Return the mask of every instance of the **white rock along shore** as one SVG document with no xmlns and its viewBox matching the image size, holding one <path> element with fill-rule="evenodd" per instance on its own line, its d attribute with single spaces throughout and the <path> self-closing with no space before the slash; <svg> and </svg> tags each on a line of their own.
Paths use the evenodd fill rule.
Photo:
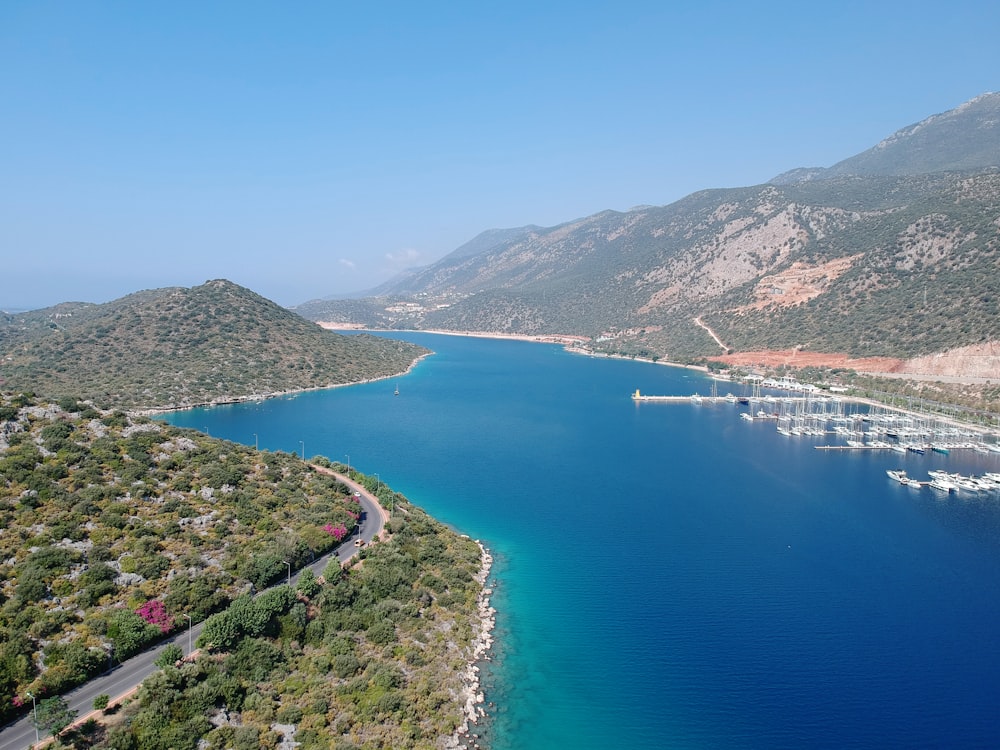
<svg viewBox="0 0 1000 750">
<path fill-rule="evenodd" d="M 472 730 L 486 714 L 483 705 L 485 698 L 480 685 L 480 662 L 487 660 L 494 641 L 493 632 L 496 621 L 496 611 L 490 604 L 490 599 L 493 589 L 486 584 L 494 559 L 480 541 L 476 540 L 481 552 L 482 565 L 475 578 L 482 588 L 477 600 L 477 616 L 473 621 L 474 634 L 467 666 L 462 675 L 463 685 L 460 697 L 464 698 L 463 721 L 446 743 L 445 748 L 477 748 L 481 746 Z"/>
</svg>

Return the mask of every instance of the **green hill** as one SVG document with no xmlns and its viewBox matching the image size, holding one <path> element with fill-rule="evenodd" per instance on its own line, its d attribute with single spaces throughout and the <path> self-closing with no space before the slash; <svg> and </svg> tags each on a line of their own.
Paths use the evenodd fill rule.
<svg viewBox="0 0 1000 750">
<path fill-rule="evenodd" d="M 0 322 L 0 388 L 12 391 L 30 391 L 55 397 L 66 395 L 90 399 L 101 406 L 131 408 L 178 407 L 350 383 L 400 374 L 427 351 L 419 347 L 368 335 L 344 336 L 327 331 L 242 287 L 220 279 L 194 288 L 169 288 L 139 292 L 105 304 L 66 303 L 43 310 L 8 316 Z"/>
</svg>

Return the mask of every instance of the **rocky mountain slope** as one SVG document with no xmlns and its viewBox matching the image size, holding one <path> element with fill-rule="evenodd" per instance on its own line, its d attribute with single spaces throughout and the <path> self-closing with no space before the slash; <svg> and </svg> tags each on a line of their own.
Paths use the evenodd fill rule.
<svg viewBox="0 0 1000 750">
<path fill-rule="evenodd" d="M 362 381 L 402 373 L 427 350 L 409 344 L 367 335 L 345 336 L 329 332 L 247 289 L 220 279 L 194 288 L 170 288 L 139 292 L 105 304 L 66 303 L 47 309 L 10 316 L 0 322 L 0 390 L 28 391 L 55 397 L 67 395 L 93 400 L 103 407 L 141 408 L 177 406 L 261 396 L 274 393 Z"/>
<path fill-rule="evenodd" d="M 1000 317 L 995 280 L 1000 272 L 1000 94 L 986 94 L 948 112 L 903 129 L 866 152 L 826 169 L 795 170 L 761 186 L 700 191 L 668 206 L 639 208 L 625 213 L 607 211 L 552 228 L 525 227 L 500 242 L 478 241 L 479 252 L 457 252 L 364 300 L 309 302 L 295 309 L 310 319 L 385 327 L 432 328 L 530 334 L 584 334 L 596 349 L 682 360 L 714 356 L 727 350 L 796 349 L 906 358 L 1000 340 Z M 724 348 L 694 320 L 699 317 L 724 343 Z"/>
</svg>

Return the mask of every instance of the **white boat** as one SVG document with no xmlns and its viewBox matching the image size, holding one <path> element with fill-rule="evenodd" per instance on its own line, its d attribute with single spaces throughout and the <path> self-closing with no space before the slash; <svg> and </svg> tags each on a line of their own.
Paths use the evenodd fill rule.
<svg viewBox="0 0 1000 750">
<path fill-rule="evenodd" d="M 984 491 L 993 491 L 1000 490 L 1000 475 L 994 475 L 998 478 L 991 477 L 988 473 L 976 478 Z"/>
<path fill-rule="evenodd" d="M 929 483 L 929 486 L 935 489 L 949 493 L 956 491 L 956 485 L 949 481 L 935 476 Z"/>
<path fill-rule="evenodd" d="M 898 469 L 896 470 L 887 470 L 886 472 L 889 477 L 901 483 L 902 484 L 908 479 L 906 471 L 902 469 Z"/>
<path fill-rule="evenodd" d="M 951 481 L 960 489 L 971 492 L 978 492 L 981 490 L 979 483 L 970 477 L 955 475 Z"/>
</svg>

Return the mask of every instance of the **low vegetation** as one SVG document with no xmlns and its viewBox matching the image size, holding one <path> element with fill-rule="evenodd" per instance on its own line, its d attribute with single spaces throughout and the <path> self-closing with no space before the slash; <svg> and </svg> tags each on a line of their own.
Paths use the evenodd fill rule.
<svg viewBox="0 0 1000 750">
<path fill-rule="evenodd" d="M 102 410 L 68 397 L 54 402 L 24 394 L 0 396 L 0 719 L 23 713 L 27 695 L 53 696 L 105 670 L 110 660 L 123 659 L 178 628 L 207 618 L 199 660 L 176 667 L 169 657 L 128 709 L 117 714 L 114 729 L 91 726 L 72 735 L 77 747 L 193 748 L 202 736 L 215 748 L 273 746 L 272 723 L 295 724 L 302 747 L 328 747 L 331 734 L 360 747 L 429 747 L 461 722 L 457 667 L 466 658 L 479 583 L 480 550 L 475 543 L 455 535 L 379 483 L 380 499 L 394 510 L 391 539 L 365 550 L 363 565 L 341 573 L 339 563 L 327 568 L 325 580 L 304 574 L 296 591 L 282 585 L 255 599 L 249 594 L 284 579 L 290 564 L 294 570 L 333 548 L 358 522 L 359 506 L 346 486 L 290 454 L 263 452 L 121 412 Z"/>
</svg>

